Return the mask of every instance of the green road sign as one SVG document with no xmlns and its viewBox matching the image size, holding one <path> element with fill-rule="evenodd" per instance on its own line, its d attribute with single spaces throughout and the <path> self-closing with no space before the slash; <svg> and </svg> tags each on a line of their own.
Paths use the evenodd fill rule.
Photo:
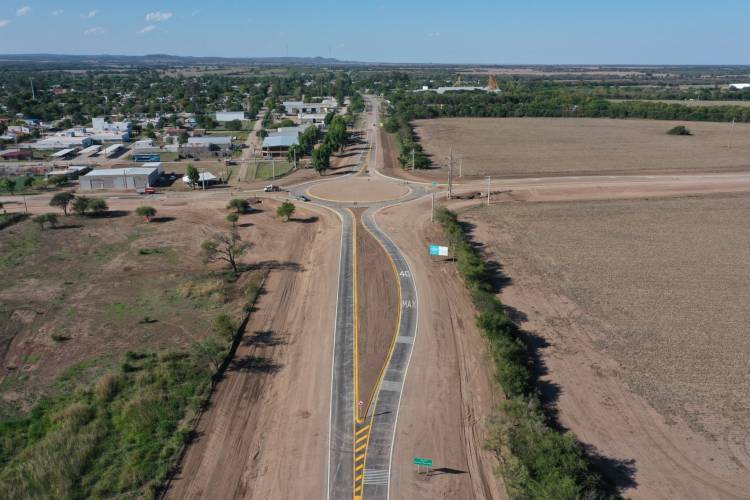
<svg viewBox="0 0 750 500">
<path fill-rule="evenodd" d="M 437 186 L 437 182 L 433 181 L 432 183 L 432 187 L 436 187 Z"/>
<path fill-rule="evenodd" d="M 419 466 L 432 467 L 433 465 L 433 460 L 431 459 L 415 457 L 413 460 L 413 464 Z"/>
</svg>

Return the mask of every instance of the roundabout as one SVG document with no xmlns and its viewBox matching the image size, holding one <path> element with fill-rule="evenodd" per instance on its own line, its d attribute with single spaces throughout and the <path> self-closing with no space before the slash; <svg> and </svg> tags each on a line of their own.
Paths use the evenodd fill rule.
<svg viewBox="0 0 750 500">
<path fill-rule="evenodd" d="M 312 197 L 331 202 L 364 204 L 397 200 L 409 194 L 410 190 L 408 186 L 387 181 L 368 177 L 351 177 L 332 182 L 319 183 L 312 186 L 306 192 Z"/>
</svg>

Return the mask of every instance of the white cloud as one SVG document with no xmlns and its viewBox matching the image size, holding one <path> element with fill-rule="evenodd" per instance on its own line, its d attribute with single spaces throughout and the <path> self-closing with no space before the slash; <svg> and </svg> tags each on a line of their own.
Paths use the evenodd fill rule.
<svg viewBox="0 0 750 500">
<path fill-rule="evenodd" d="M 3 28 L 11 24 L 11 21 L 7 19 L 0 19 L 0 28 Z"/>
<path fill-rule="evenodd" d="M 102 35 L 106 32 L 103 28 L 99 27 L 95 27 L 87 29 L 83 32 L 84 36 L 97 36 Z"/>
<path fill-rule="evenodd" d="M 173 12 L 168 12 L 154 11 L 156 12 L 151 12 L 146 15 L 146 21 L 153 22 L 164 22 L 168 20 L 173 17 Z"/>
<path fill-rule="evenodd" d="M 51 15 L 55 17 L 57 17 L 63 14 L 64 12 L 63 10 L 59 9 L 51 12 Z"/>
<path fill-rule="evenodd" d="M 151 32 L 155 30 L 156 28 L 156 26 L 152 25 L 148 25 L 146 26 L 137 32 L 137 34 L 143 34 Z"/>
<path fill-rule="evenodd" d="M 17 8 L 16 15 L 19 16 L 24 16 L 30 13 L 32 9 L 31 8 L 30 6 L 24 6 L 18 9 Z"/>
<path fill-rule="evenodd" d="M 87 13 L 81 14 L 81 18 L 86 19 L 91 19 L 97 16 L 98 12 L 99 11 L 95 9 L 93 10 L 92 10 Z"/>
</svg>

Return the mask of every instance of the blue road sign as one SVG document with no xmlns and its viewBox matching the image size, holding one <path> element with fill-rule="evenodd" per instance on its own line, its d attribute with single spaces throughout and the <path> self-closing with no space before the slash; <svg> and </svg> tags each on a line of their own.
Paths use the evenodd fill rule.
<svg viewBox="0 0 750 500">
<path fill-rule="evenodd" d="M 438 256 L 440 251 L 440 249 L 439 245 L 430 245 L 429 250 L 430 257 L 431 256 Z"/>
</svg>

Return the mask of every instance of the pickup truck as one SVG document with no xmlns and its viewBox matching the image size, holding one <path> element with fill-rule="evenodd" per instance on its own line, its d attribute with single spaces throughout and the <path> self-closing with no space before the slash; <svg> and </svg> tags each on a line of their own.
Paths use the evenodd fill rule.
<svg viewBox="0 0 750 500">
<path fill-rule="evenodd" d="M 263 190 L 265 192 L 276 192 L 280 190 L 279 186 L 271 184 L 264 187 Z"/>
<path fill-rule="evenodd" d="M 151 187 L 147 187 L 143 188 L 137 188 L 136 191 L 139 194 L 155 194 L 156 192 L 155 188 Z"/>
</svg>

